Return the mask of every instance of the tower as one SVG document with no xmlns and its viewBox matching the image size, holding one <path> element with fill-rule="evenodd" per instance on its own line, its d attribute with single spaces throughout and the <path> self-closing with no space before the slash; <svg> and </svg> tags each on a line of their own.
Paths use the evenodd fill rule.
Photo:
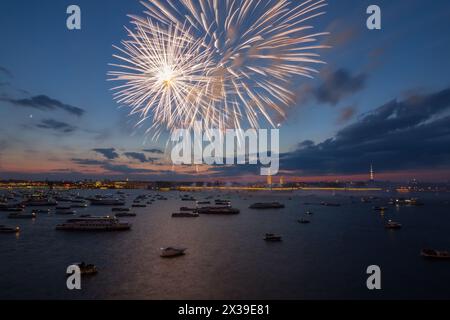
<svg viewBox="0 0 450 320">
<path fill-rule="evenodd" d="M 374 173 L 373 166 L 371 163 L 370 168 L 370 182 L 374 182 Z"/>
</svg>

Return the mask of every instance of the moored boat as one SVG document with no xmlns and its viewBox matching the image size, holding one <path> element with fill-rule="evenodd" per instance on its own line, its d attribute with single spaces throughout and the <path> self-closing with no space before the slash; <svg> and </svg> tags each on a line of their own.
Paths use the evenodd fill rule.
<svg viewBox="0 0 450 320">
<path fill-rule="evenodd" d="M 169 258 L 181 256 L 185 254 L 186 248 L 178 248 L 172 247 L 168 247 L 166 248 L 161 248 L 161 252 L 160 256 L 164 258 Z"/>
<path fill-rule="evenodd" d="M 426 258 L 437 259 L 450 259 L 450 252 L 446 251 L 440 251 L 432 249 L 424 249 L 421 251 L 421 255 Z"/>
<path fill-rule="evenodd" d="M 239 214 L 240 212 L 240 210 L 236 208 L 228 207 L 205 207 L 197 209 L 197 213 L 202 214 L 211 214 L 226 215 L 230 215 Z"/>
<path fill-rule="evenodd" d="M 282 204 L 278 202 L 269 202 L 265 203 L 255 203 L 253 204 L 248 208 L 253 209 L 278 209 L 285 208 L 284 204 Z"/>
<path fill-rule="evenodd" d="M 281 235 L 277 235 L 269 233 L 268 232 L 265 236 L 264 240 L 266 241 L 273 242 L 277 242 L 282 241 L 282 237 Z"/>
<path fill-rule="evenodd" d="M 16 233 L 20 232 L 20 228 L 18 227 L 10 227 L 2 225 L 0 225 L 0 233 Z"/>
<path fill-rule="evenodd" d="M 56 226 L 56 230 L 71 231 L 116 231 L 129 230 L 132 226 L 127 222 L 120 222 L 117 218 L 113 217 L 92 217 L 88 218 L 70 219 L 65 223 Z"/>
<path fill-rule="evenodd" d="M 172 216 L 174 218 L 194 218 L 199 217 L 199 214 L 197 213 L 192 213 L 184 212 L 182 213 L 173 213 Z"/>
</svg>

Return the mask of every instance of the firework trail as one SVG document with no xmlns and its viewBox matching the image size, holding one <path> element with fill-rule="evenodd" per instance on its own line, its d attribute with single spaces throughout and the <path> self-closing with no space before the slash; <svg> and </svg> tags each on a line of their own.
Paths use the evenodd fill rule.
<svg viewBox="0 0 450 320">
<path fill-rule="evenodd" d="M 117 88 L 116 99 L 133 107 L 133 113 L 141 113 L 141 123 L 149 117 L 152 109 L 154 125 L 164 125 L 170 131 L 178 127 L 191 128 L 194 120 L 202 120 L 206 127 L 223 129 L 232 128 L 241 128 L 246 125 L 255 128 L 259 127 L 261 118 L 274 127 L 274 118 L 286 117 L 286 108 L 295 104 L 295 94 L 290 88 L 299 77 L 312 77 L 317 71 L 312 65 L 323 63 L 316 51 L 326 47 L 317 43 L 318 39 L 327 33 L 315 31 L 309 22 L 325 13 L 321 10 L 327 5 L 325 0 L 307 0 L 303 2 L 284 0 L 154 0 L 144 2 L 146 17 L 131 16 L 137 31 L 129 31 L 130 40 L 123 42 L 125 58 L 115 55 L 126 63 L 115 66 L 126 70 L 109 73 L 116 79 L 127 83 Z"/>
</svg>

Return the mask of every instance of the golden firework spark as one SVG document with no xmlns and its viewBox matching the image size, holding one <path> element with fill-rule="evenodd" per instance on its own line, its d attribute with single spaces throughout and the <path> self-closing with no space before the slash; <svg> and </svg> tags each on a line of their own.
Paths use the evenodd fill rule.
<svg viewBox="0 0 450 320">
<path fill-rule="evenodd" d="M 150 117 L 149 111 L 153 110 L 155 126 L 164 125 L 169 131 L 177 127 L 191 128 L 195 120 L 202 120 L 206 127 L 223 129 L 232 128 L 241 128 L 246 125 L 255 128 L 259 127 L 262 118 L 275 127 L 278 122 L 272 119 L 286 117 L 286 108 L 295 104 L 295 94 L 291 87 L 297 86 L 299 77 L 312 77 L 317 71 L 312 65 L 323 63 L 316 51 L 327 47 L 317 43 L 319 38 L 328 33 L 316 32 L 310 22 L 325 13 L 321 10 L 327 5 L 325 0 L 308 0 L 301 2 L 286 0 L 154 0 L 144 2 L 147 17 L 132 16 L 137 32 L 129 32 L 130 40 L 123 42 L 125 57 L 115 56 L 129 64 L 115 66 L 129 70 L 124 72 L 110 72 L 115 80 L 126 81 L 116 96 L 119 102 L 130 105 L 135 113 L 141 113 L 141 123 Z"/>
</svg>

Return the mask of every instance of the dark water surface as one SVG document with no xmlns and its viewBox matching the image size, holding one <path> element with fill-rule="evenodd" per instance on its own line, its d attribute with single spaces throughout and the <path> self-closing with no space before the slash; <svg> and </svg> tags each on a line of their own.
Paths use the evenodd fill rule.
<svg viewBox="0 0 450 320">
<path fill-rule="evenodd" d="M 384 199 L 376 203 L 362 203 L 359 198 L 367 194 L 298 192 L 292 193 L 222 193 L 220 198 L 232 200 L 233 206 L 241 209 L 241 214 L 234 216 L 203 216 L 193 219 L 172 219 L 170 213 L 177 212 L 180 206 L 193 206 L 193 203 L 180 201 L 180 192 L 164 193 L 169 200 L 157 201 L 145 208 L 132 209 L 139 217 L 123 219 L 133 223 L 132 231 L 107 233 L 70 233 L 53 230 L 55 226 L 69 217 L 41 214 L 34 221 L 7 220 L 7 212 L 0 212 L 0 224 L 21 226 L 21 235 L 0 234 L 0 299 L 288 299 L 361 299 L 450 298 L 450 261 L 429 261 L 419 256 L 422 248 L 450 249 L 450 208 L 447 195 L 420 195 L 426 205 L 422 207 L 390 207 L 383 217 L 371 207 L 384 204 L 391 195 L 381 194 Z M 99 275 L 83 279 L 81 291 L 67 291 L 65 272 L 67 266 L 79 260 L 98 265 Z M 372 292 L 366 289 L 366 267 L 374 264 L 380 266 L 382 271 L 382 291 Z M 159 247 L 180 246 L 188 248 L 186 256 L 174 259 L 162 259 L 159 255 Z M 258 211 L 248 209 L 249 204 L 260 201 L 280 201 L 286 205 L 286 209 Z M 85 209 L 75 209 L 79 214 L 110 215 L 110 207 L 90 207 Z M 263 239 L 264 233 L 277 233 L 283 236 L 282 243 L 266 243 Z M 402 230 L 390 231 L 383 227 L 387 218 L 403 223 Z M 314 212 L 309 225 L 300 225 L 297 221 L 307 209 Z M 304 205 L 305 202 L 318 203 L 322 201 L 342 203 L 342 207 L 326 207 L 318 205 Z M 152 194 L 148 190 L 129 191 L 129 204 L 138 194 Z M 192 193 L 199 201 L 215 193 Z M 93 191 L 79 191 L 83 195 L 98 193 Z"/>
</svg>

